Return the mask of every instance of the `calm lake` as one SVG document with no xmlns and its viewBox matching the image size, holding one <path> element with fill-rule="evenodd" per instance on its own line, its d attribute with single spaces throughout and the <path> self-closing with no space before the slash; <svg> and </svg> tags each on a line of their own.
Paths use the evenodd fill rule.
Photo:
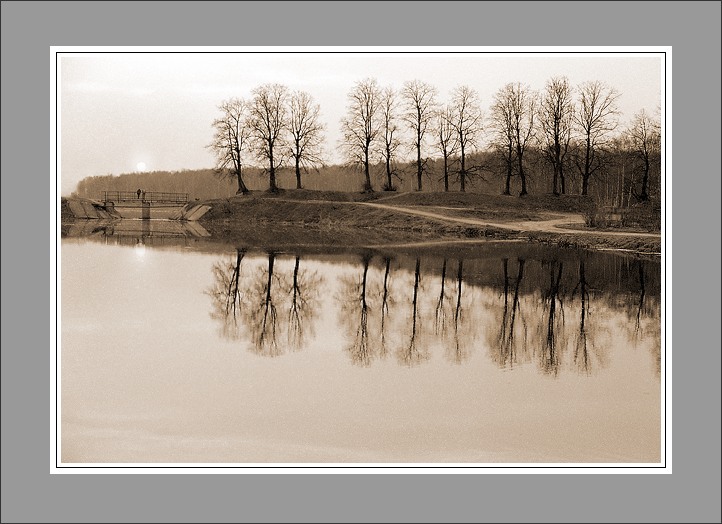
<svg viewBox="0 0 722 524">
<path fill-rule="evenodd" d="M 61 395 L 61 459 L 63 463 L 658 463 L 661 459 L 661 262 L 611 254 L 561 249 L 515 242 L 484 242 L 452 246 L 343 250 L 337 246 L 290 249 L 235 246 L 209 237 L 202 227 L 152 221 L 127 221 L 107 227 L 94 220 L 64 228 L 60 251 Z"/>
</svg>

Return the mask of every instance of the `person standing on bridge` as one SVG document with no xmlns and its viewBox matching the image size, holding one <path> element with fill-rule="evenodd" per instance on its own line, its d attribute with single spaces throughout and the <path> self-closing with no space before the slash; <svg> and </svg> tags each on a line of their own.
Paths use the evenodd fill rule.
<svg viewBox="0 0 722 524">
<path fill-rule="evenodd" d="M 137 197 L 139 200 L 142 192 L 142 191 L 143 190 L 139 189 L 137 191 Z"/>
</svg>

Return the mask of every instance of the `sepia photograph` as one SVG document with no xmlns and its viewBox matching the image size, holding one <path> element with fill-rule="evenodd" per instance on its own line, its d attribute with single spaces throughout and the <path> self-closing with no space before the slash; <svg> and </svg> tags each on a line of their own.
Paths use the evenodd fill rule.
<svg viewBox="0 0 722 524">
<path fill-rule="evenodd" d="M 622 468 L 640 472 L 665 472 L 668 366 L 665 337 L 667 166 L 668 64 L 666 49 L 632 49 L 339 48 L 55 49 L 52 116 L 55 121 L 55 212 L 57 323 L 53 358 L 56 468 L 92 472 L 94 468 L 289 468 L 500 469 Z"/>
</svg>

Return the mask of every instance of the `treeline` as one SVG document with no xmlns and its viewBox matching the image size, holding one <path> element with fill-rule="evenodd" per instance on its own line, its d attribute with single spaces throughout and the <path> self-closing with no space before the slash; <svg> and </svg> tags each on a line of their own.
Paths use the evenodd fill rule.
<svg viewBox="0 0 722 524">
<path fill-rule="evenodd" d="M 84 198 L 101 199 L 104 191 L 134 191 L 139 188 L 149 191 L 165 191 L 189 193 L 191 199 L 197 198 L 201 200 L 232 197 L 237 191 L 237 182 L 230 177 L 219 175 L 213 168 L 175 171 L 159 171 L 86 177 L 78 185 L 75 194 Z M 635 159 L 629 151 L 609 152 L 609 162 L 606 170 L 589 189 L 589 195 L 600 205 L 612 205 L 620 207 L 629 207 L 637 202 L 634 191 L 639 179 L 634 167 Z M 351 192 L 362 192 L 364 184 L 364 173 L 351 166 L 332 165 L 319 167 L 305 175 L 303 187 L 313 190 Z M 502 168 L 491 151 L 472 155 L 472 161 L 492 167 L 490 175 L 477 177 L 465 188 L 468 193 L 501 194 L 504 189 L 504 178 L 493 175 L 493 167 Z M 540 151 L 533 150 L 528 153 L 530 166 L 527 185 L 530 194 L 549 194 L 548 183 L 552 173 L 550 168 L 541 162 Z M 424 192 L 444 192 L 443 164 L 440 159 L 429 159 L 426 163 Z M 396 180 L 395 187 L 400 191 L 415 191 L 413 176 L 416 166 L 412 161 L 396 165 L 400 178 Z M 260 191 L 268 189 L 267 175 L 260 168 L 245 168 L 244 179 L 248 190 Z M 291 190 L 297 186 L 294 170 L 286 168 L 279 171 L 277 177 L 277 186 L 281 189 Z M 378 163 L 370 166 L 372 182 L 380 186 L 385 179 L 384 164 Z M 581 190 L 581 179 L 570 175 L 567 181 L 567 193 L 578 194 Z M 650 177 L 651 198 L 659 199 L 659 171 Z M 458 190 L 458 186 L 452 183 L 451 191 Z"/>
<path fill-rule="evenodd" d="M 262 189 L 271 190 L 299 188 L 345 191 L 470 191 L 525 195 L 529 192 L 590 195 L 598 204 L 625 207 L 661 196 L 661 127 L 659 118 L 640 110 L 626 128 L 620 129 L 617 103 L 620 93 L 600 81 L 585 82 L 573 87 L 565 77 L 551 78 L 540 93 L 521 83 L 508 83 L 498 90 L 484 112 L 477 91 L 467 85 L 456 87 L 448 101 L 440 101 L 436 87 L 419 80 L 404 82 L 402 89 L 379 85 L 375 79 L 359 80 L 348 94 L 347 112 L 340 122 L 342 137 L 337 145 L 347 162 L 343 165 L 328 165 L 325 129 L 320 119 L 320 107 L 306 91 L 292 91 L 282 84 L 265 84 L 254 89 L 251 100 L 235 97 L 219 104 L 220 116 L 212 122 L 214 137 L 208 147 L 217 159 L 213 170 L 148 173 L 86 179 L 79 184 L 78 193 L 84 196 L 104 189 L 133 190 L 138 189 L 188 192 L 195 198 L 213 198 Z"/>
</svg>

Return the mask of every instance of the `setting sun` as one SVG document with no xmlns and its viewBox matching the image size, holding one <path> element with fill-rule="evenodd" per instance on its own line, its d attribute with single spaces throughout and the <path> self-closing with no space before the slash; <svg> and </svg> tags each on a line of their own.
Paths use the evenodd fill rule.
<svg viewBox="0 0 722 524">
<path fill-rule="evenodd" d="M 136 170 L 139 172 L 145 172 L 147 169 L 146 163 L 144 162 L 138 162 L 136 166 Z"/>
</svg>

